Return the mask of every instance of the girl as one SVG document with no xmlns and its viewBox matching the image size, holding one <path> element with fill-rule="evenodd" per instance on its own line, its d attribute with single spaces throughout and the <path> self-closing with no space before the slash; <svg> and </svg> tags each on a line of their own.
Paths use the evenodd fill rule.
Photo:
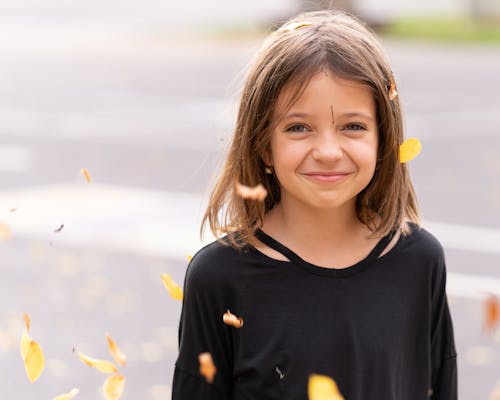
<svg viewBox="0 0 500 400">
<path fill-rule="evenodd" d="M 253 63 L 245 83 L 232 144 L 222 174 L 212 194 L 202 225 L 208 223 L 214 234 L 224 237 L 200 250 L 188 266 L 179 331 L 180 349 L 174 372 L 173 400 L 306 400 L 310 374 L 324 374 L 334 379 L 346 400 L 384 400 L 457 399 L 456 358 L 453 331 L 445 290 L 446 274 L 443 250 L 438 241 L 419 225 L 419 210 L 407 166 L 399 161 L 399 147 L 403 140 L 403 119 L 390 66 L 379 43 L 370 30 L 353 17 L 339 12 L 326 11 L 302 14 L 271 34 Z M 242 184 L 252 187 L 262 183 L 268 195 L 263 202 L 242 197 L 235 188 Z M 198 360 L 210 358 L 215 365 L 211 376 Z M 223 317 L 230 310 L 234 322 Z"/>
</svg>

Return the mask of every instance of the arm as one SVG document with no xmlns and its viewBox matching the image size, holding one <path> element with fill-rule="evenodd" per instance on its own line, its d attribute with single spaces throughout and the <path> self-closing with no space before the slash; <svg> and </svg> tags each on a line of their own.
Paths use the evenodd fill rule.
<svg viewBox="0 0 500 400">
<path fill-rule="evenodd" d="M 431 352 L 432 378 L 431 399 L 436 400 L 457 400 L 457 366 L 453 327 L 445 290 L 446 284 L 446 269 L 443 255 L 435 273 L 432 301 L 432 313 L 433 317 L 432 324 L 431 347 Z"/>
<path fill-rule="evenodd" d="M 193 258 L 187 270 L 184 285 L 184 297 L 179 327 L 179 354 L 176 362 L 172 388 L 172 400 L 230 400 L 231 396 L 232 352 L 231 338 L 221 319 L 226 307 L 225 293 L 220 288 L 221 279 L 218 275 L 218 268 L 211 262 L 210 257 L 202 253 Z M 213 383 L 208 383 L 199 371 L 198 355 L 205 352 L 210 352 L 217 370 Z"/>
</svg>

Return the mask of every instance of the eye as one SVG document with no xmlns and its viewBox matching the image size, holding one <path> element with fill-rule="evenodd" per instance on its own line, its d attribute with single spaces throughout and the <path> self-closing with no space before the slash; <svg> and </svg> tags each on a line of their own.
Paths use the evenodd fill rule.
<svg viewBox="0 0 500 400">
<path fill-rule="evenodd" d="M 309 130 L 305 125 L 299 124 L 295 124 L 286 128 L 286 132 L 295 133 L 304 133 L 308 131 Z"/>
<path fill-rule="evenodd" d="M 362 125 L 355 123 L 351 123 L 344 125 L 342 128 L 342 130 L 351 131 L 361 131 L 366 130 L 366 127 Z"/>
</svg>

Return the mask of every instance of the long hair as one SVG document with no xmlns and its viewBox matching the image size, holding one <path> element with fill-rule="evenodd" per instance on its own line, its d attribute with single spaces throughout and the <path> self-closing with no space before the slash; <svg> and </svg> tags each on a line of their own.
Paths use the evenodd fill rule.
<svg viewBox="0 0 500 400">
<path fill-rule="evenodd" d="M 370 89 L 375 101 L 379 139 L 376 168 L 373 178 L 356 199 L 356 209 L 359 220 L 368 226 L 374 236 L 383 236 L 395 228 L 405 235 L 409 232 L 408 222 L 420 223 L 419 209 L 407 165 L 399 162 L 399 147 L 403 141 L 403 118 L 399 98 L 389 99 L 389 90 L 394 79 L 388 60 L 382 47 L 371 30 L 355 17 L 342 12 L 329 10 L 305 13 L 289 21 L 268 36 L 249 69 L 242 92 L 236 124 L 230 148 L 221 174 L 211 195 L 201 226 L 202 233 L 207 223 L 215 237 L 238 231 L 238 235 L 228 235 L 232 245 L 239 247 L 249 243 L 256 244 L 254 233 L 256 226 L 262 225 L 265 213 L 274 207 L 280 200 L 280 186 L 275 176 L 267 173 L 263 159 L 270 151 L 271 134 L 276 125 L 277 115 L 287 110 L 277 110 L 278 97 L 285 86 L 290 83 L 296 89 L 284 108 L 290 108 L 299 97 L 314 74 L 322 67 L 328 68 L 341 78 L 362 83 Z M 262 183 L 269 194 L 263 203 L 241 198 L 235 191 L 236 182 L 251 186 Z"/>
</svg>

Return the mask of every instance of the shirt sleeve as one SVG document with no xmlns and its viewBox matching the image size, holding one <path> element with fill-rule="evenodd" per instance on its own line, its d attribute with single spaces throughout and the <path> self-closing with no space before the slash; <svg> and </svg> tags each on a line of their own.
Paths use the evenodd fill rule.
<svg viewBox="0 0 500 400">
<path fill-rule="evenodd" d="M 209 257 L 198 254 L 192 260 L 187 270 L 184 285 L 184 296 L 179 327 L 179 354 L 176 361 L 172 387 L 172 400 L 230 400 L 231 396 L 232 356 L 232 343 L 229 331 L 222 321 L 222 316 L 228 306 L 226 296 L 220 275 L 220 268 L 216 264 L 213 269 Z M 204 352 L 209 352 L 217 369 L 214 380 L 211 384 L 200 374 L 198 356 Z"/>
<path fill-rule="evenodd" d="M 444 254 L 442 253 L 441 258 L 435 273 L 432 300 L 431 364 L 432 369 L 430 397 L 433 400 L 457 400 L 457 363 L 456 359 L 457 355 L 455 348 L 453 326 L 448 304 L 446 293 L 446 269 L 444 259 Z"/>
</svg>

